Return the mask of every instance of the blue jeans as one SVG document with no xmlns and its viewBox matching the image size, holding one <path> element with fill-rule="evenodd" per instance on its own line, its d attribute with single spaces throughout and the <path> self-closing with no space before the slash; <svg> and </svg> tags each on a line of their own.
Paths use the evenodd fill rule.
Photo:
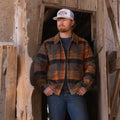
<svg viewBox="0 0 120 120">
<path fill-rule="evenodd" d="M 88 120 L 88 116 L 86 102 L 83 96 L 80 96 L 76 94 L 72 95 L 69 94 L 65 95 L 60 95 L 58 96 L 54 94 L 50 96 L 48 96 L 48 101 L 50 116 L 50 120 L 65 120 L 66 112 L 67 110 L 70 116 L 71 120 Z"/>
</svg>

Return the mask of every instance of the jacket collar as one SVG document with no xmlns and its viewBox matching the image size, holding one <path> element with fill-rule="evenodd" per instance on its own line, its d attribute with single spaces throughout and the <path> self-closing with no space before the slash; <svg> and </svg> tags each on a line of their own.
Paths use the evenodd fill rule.
<svg viewBox="0 0 120 120">
<path fill-rule="evenodd" d="M 72 41 L 78 44 L 79 38 L 74 32 L 72 35 Z M 54 37 L 54 44 L 56 44 L 61 41 L 59 33 Z"/>
</svg>

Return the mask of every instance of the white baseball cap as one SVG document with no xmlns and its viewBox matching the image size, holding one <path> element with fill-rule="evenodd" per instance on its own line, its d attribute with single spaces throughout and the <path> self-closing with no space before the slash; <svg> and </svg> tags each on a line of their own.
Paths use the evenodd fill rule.
<svg viewBox="0 0 120 120">
<path fill-rule="evenodd" d="M 54 19 L 52 20 L 57 20 L 57 18 L 67 18 L 73 20 L 74 20 L 74 14 L 71 10 L 67 9 L 61 9 L 57 12 L 57 16 L 52 18 Z"/>
</svg>

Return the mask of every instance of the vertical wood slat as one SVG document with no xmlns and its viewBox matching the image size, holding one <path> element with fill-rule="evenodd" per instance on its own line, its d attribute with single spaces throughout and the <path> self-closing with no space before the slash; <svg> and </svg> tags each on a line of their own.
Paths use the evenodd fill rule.
<svg viewBox="0 0 120 120">
<path fill-rule="evenodd" d="M 43 26 L 44 16 L 45 6 L 42 4 L 40 7 L 40 14 L 39 18 L 38 31 L 38 44 L 41 44 L 42 40 L 42 36 Z"/>
<path fill-rule="evenodd" d="M 78 6 L 78 0 L 66 0 L 66 6 L 74 8 L 77 8 Z"/>
<path fill-rule="evenodd" d="M 110 116 L 110 82 L 109 69 L 109 57 L 107 52 L 106 57 L 107 55 L 106 59 L 106 63 L 107 75 L 107 85 L 108 97 L 108 113 Z"/>
<path fill-rule="evenodd" d="M 48 3 L 57 4 L 60 6 L 65 6 L 66 1 L 64 0 L 43 0 L 43 2 L 50 4 Z"/>
<path fill-rule="evenodd" d="M 96 11 L 97 9 L 97 0 L 78 0 L 78 9 L 86 10 L 91 11 Z"/>
<path fill-rule="evenodd" d="M 0 98 L 1 96 L 1 87 L 2 75 L 2 62 L 3 50 L 3 46 L 0 46 Z"/>
<path fill-rule="evenodd" d="M 99 75 L 98 79 L 99 77 L 98 83 L 99 81 L 98 86 L 99 84 L 98 89 L 98 97 L 99 95 L 98 101 L 99 105 L 98 106 L 99 110 L 98 111 L 98 120 L 108 120 L 108 103 L 107 88 L 107 83 L 106 68 L 106 52 L 105 48 L 104 44 L 105 46 L 105 41 L 104 26 L 104 17 L 105 13 L 104 8 L 104 0 L 97 0 L 97 9 L 98 7 L 96 14 L 96 35 L 97 39 L 95 40 L 96 42 L 97 51 L 99 68 L 98 71 L 99 71 Z"/>
<path fill-rule="evenodd" d="M 120 98 L 119 101 L 117 113 L 115 120 L 120 120 Z"/>
<path fill-rule="evenodd" d="M 7 74 L 6 79 L 7 77 L 6 82 L 6 101 L 5 99 L 6 103 L 5 113 L 6 119 L 4 120 L 14 120 L 15 118 L 15 107 L 16 91 L 16 86 L 17 70 L 17 48 L 13 46 L 7 46 Z"/>
<path fill-rule="evenodd" d="M 97 40 L 96 41 L 97 49 L 97 53 L 99 53 L 103 47 L 104 45 L 103 36 L 104 38 L 104 1 L 102 0 L 98 0 L 98 9 L 96 13 L 96 29 L 97 27 L 96 32 Z"/>
<path fill-rule="evenodd" d="M 97 13 L 93 12 L 91 18 L 91 37 L 92 41 L 96 40 L 96 14 Z"/>
<path fill-rule="evenodd" d="M 106 70 L 106 66 L 105 68 L 106 64 L 106 60 L 105 47 L 100 51 L 100 53 L 98 55 L 99 61 L 98 65 L 99 63 L 99 72 L 100 76 L 99 77 L 100 79 L 98 85 L 99 85 L 98 88 L 98 97 L 99 95 L 98 102 L 99 103 L 98 106 L 99 109 L 98 114 L 98 119 L 96 120 L 108 120 L 108 104 L 107 89 L 107 81 Z"/>
<path fill-rule="evenodd" d="M 116 105 L 119 91 L 120 89 L 120 70 L 118 70 L 116 74 L 115 83 L 114 84 L 112 96 L 111 103 L 111 111 L 110 120 L 113 120 L 113 117 Z"/>
</svg>

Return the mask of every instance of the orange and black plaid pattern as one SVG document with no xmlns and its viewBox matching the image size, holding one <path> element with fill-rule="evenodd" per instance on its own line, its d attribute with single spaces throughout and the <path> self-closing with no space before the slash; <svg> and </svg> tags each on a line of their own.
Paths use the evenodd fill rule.
<svg viewBox="0 0 120 120">
<path fill-rule="evenodd" d="M 73 33 L 72 37 L 72 41 L 68 52 L 68 60 L 66 64 L 66 61 L 64 49 L 62 45 L 62 43 L 58 34 L 52 38 L 49 39 L 44 41 L 40 48 L 36 58 L 35 57 L 34 66 L 34 80 L 35 84 L 39 86 L 39 87 L 44 86 L 45 88 L 48 86 L 53 90 L 56 95 L 59 95 L 63 86 L 65 77 L 65 68 L 67 63 L 67 72 L 68 86 L 71 94 L 75 94 L 78 90 L 81 85 L 87 89 L 90 87 L 93 81 L 95 74 L 95 63 L 94 56 L 90 47 L 87 41 L 79 37 L 75 34 Z"/>
</svg>

